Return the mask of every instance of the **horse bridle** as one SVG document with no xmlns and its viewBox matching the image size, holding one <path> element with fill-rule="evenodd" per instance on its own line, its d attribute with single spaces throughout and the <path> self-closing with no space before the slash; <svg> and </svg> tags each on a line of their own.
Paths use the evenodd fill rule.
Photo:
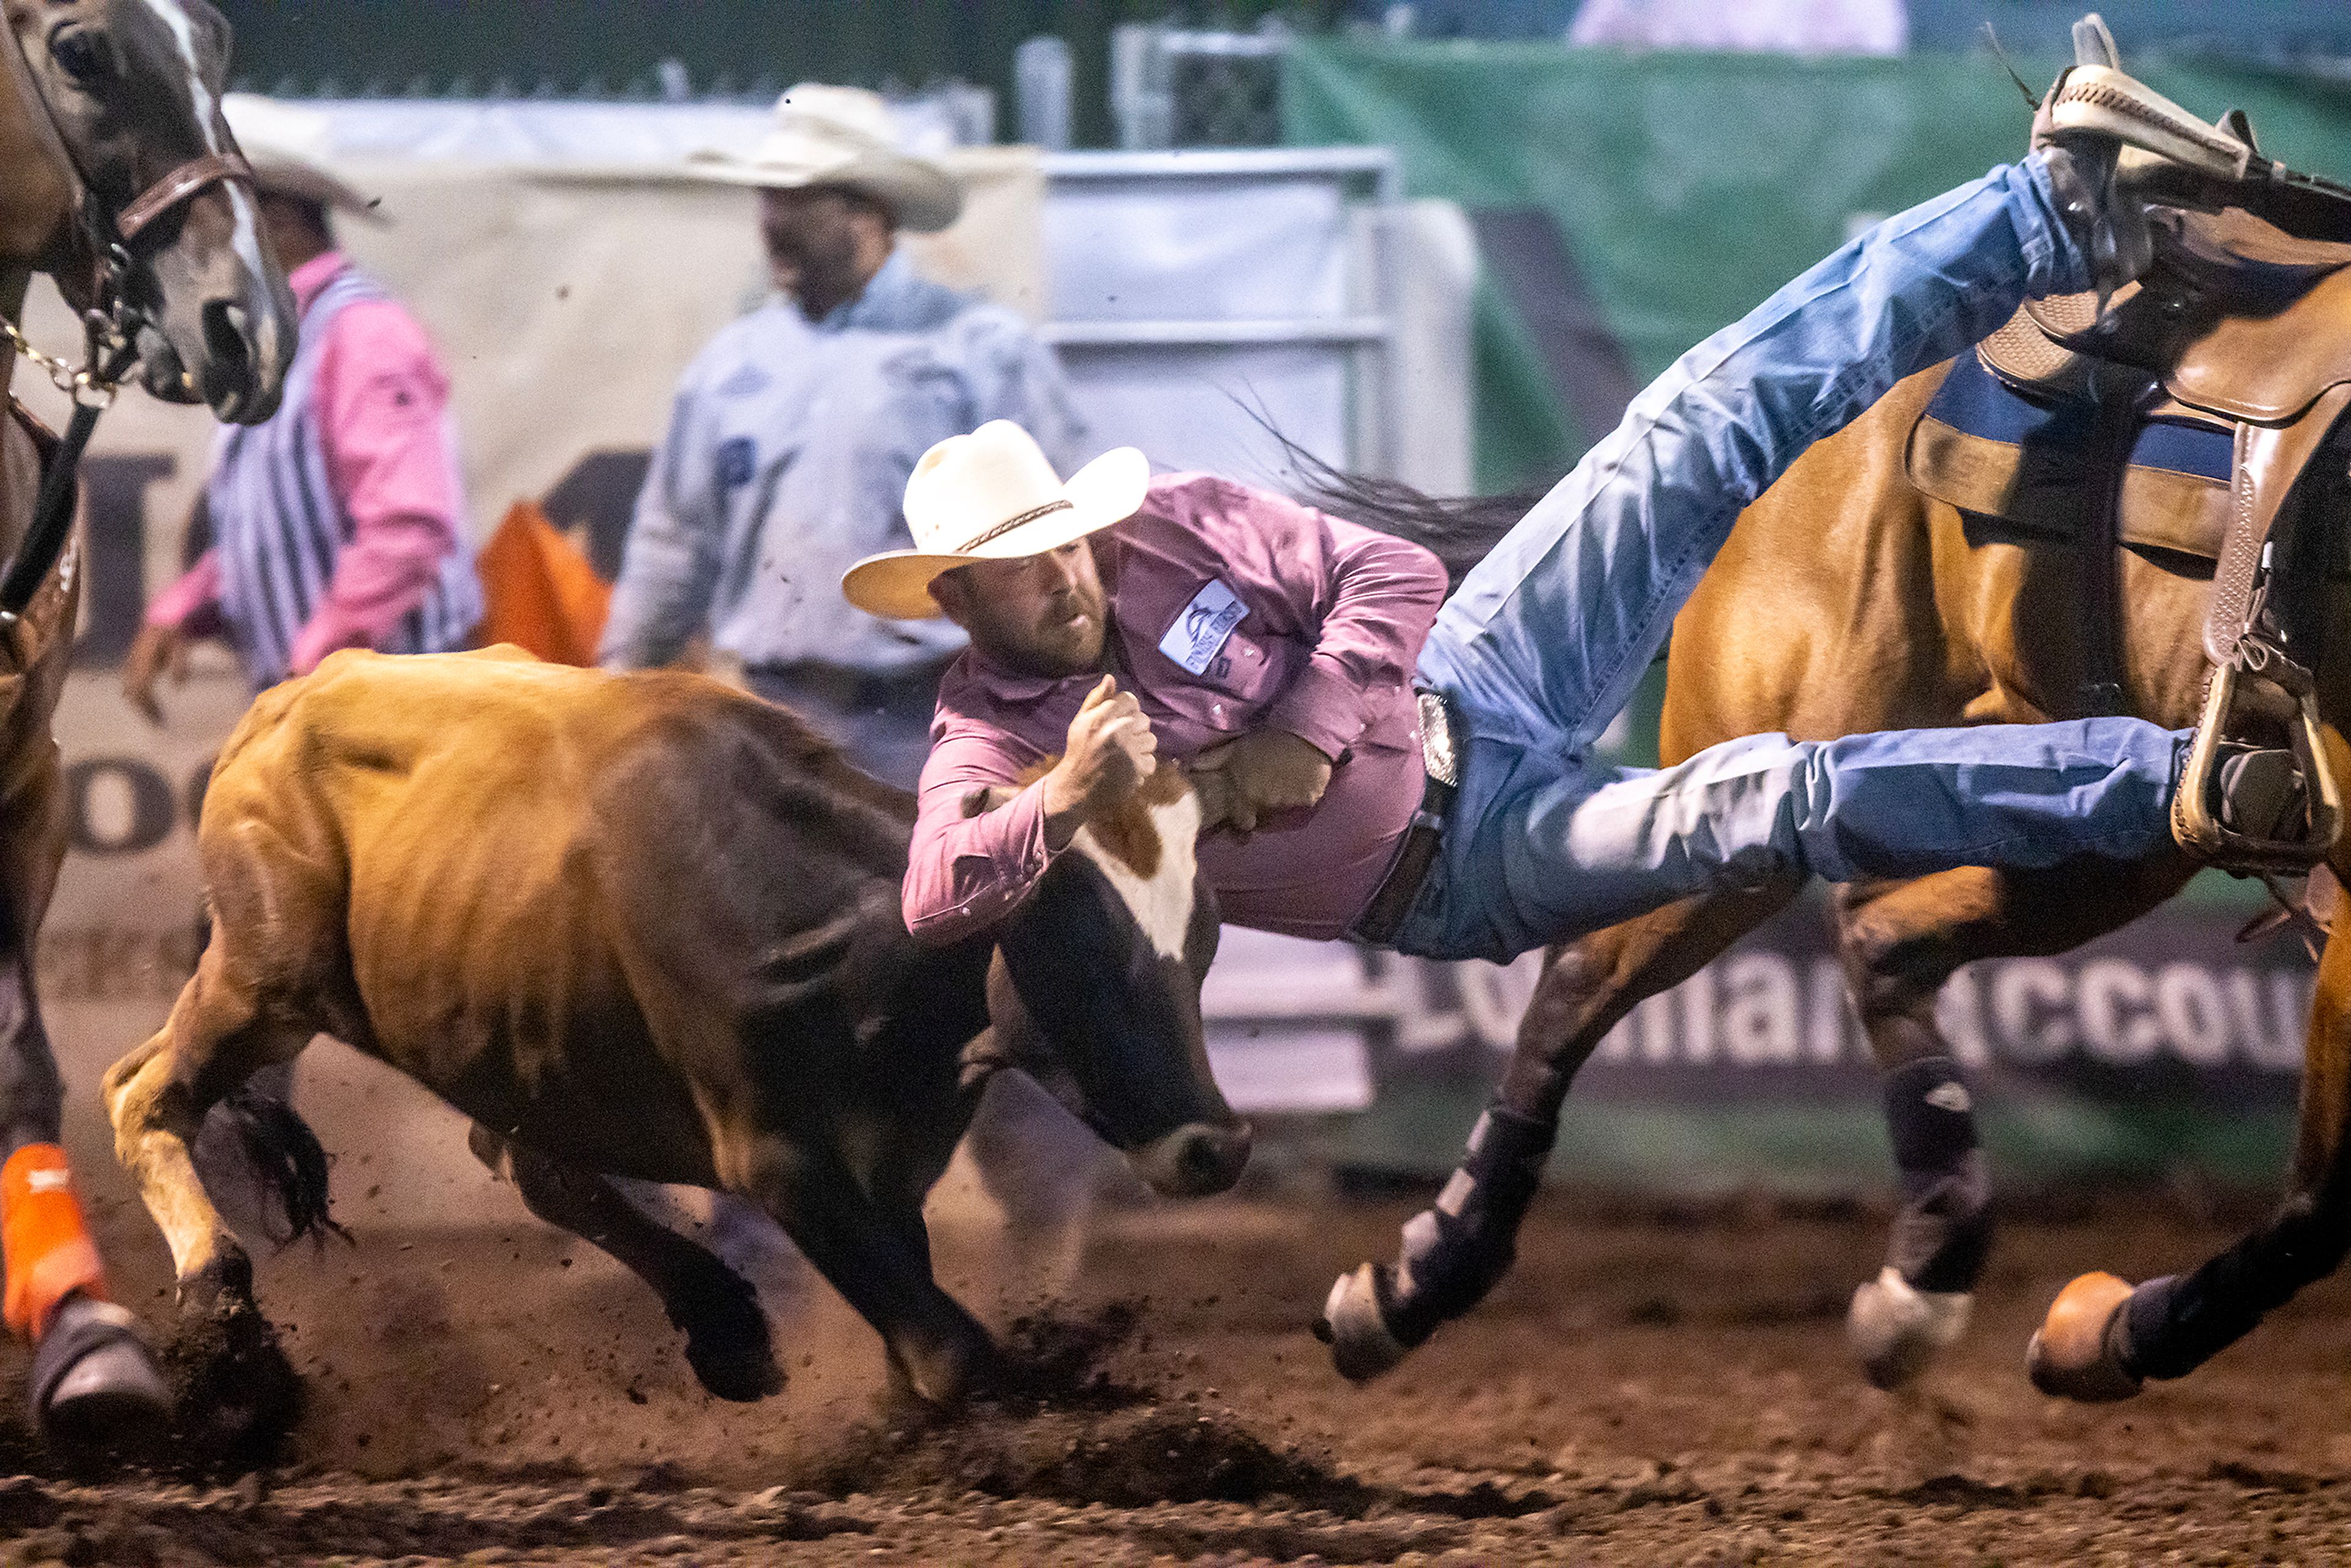
<svg viewBox="0 0 2351 1568">
<path fill-rule="evenodd" d="M 251 166 L 239 152 L 207 152 L 182 162 L 110 214 L 31 68 L 15 28 L 0 19 L 11 37 L 4 52 L 30 101 L 39 106 L 39 118 L 78 190 L 77 216 L 92 259 L 91 305 L 81 313 L 85 337 L 83 363 L 77 368 L 34 347 L 15 322 L 0 318 L 0 328 L 18 355 L 33 361 L 74 403 L 72 418 L 44 468 L 31 523 L 0 580 L 0 630 L 14 625 L 56 565 L 72 531 L 79 463 L 101 415 L 137 361 L 139 329 L 152 323 L 130 297 L 127 283 L 137 262 L 139 242 L 153 226 L 215 183 L 242 183 L 257 198 L 258 183 Z"/>
</svg>

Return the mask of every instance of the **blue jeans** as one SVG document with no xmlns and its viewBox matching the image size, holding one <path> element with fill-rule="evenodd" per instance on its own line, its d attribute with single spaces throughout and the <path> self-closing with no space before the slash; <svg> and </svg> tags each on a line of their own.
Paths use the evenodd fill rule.
<svg viewBox="0 0 2351 1568">
<path fill-rule="evenodd" d="M 1810 744 L 1768 735 L 1724 744 L 1664 771 L 1612 768 L 1590 758 L 1591 744 L 1625 703 L 1738 517 L 1810 444 L 1842 429 L 1902 379 L 1963 351 L 2007 321 L 2026 298 L 2085 290 L 2090 275 L 2078 244 L 2059 221 L 2044 168 L 2035 156 L 1888 220 L 1808 271 L 1678 361 L 1469 576 L 1441 612 L 1418 663 L 1421 679 L 1453 697 L 1468 737 L 1463 785 L 1448 814 L 1444 848 L 1394 946 L 1431 956 L 1504 957 L 1607 925 L 1679 897 L 1790 870 L 1836 879 L 1920 873 L 1963 864 L 2044 866 L 2078 854 L 2139 855 L 2167 835 L 2173 759 L 2185 737 L 2132 719 L 1904 732 Z"/>
</svg>

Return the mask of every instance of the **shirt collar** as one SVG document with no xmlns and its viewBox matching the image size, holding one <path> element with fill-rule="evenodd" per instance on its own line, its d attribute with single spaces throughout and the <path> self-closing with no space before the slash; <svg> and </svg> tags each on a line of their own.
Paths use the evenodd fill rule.
<svg viewBox="0 0 2351 1568">
<path fill-rule="evenodd" d="M 331 249 L 305 262 L 287 274 L 287 282 L 294 295 L 298 315 L 307 313 L 316 298 L 331 281 L 350 266 L 349 258 L 338 249 Z"/>
<path fill-rule="evenodd" d="M 904 251 L 894 247 L 863 289 L 854 298 L 835 308 L 813 326 L 820 331 L 835 332 L 852 329 L 889 330 L 901 329 L 921 298 L 921 282 Z"/>
</svg>

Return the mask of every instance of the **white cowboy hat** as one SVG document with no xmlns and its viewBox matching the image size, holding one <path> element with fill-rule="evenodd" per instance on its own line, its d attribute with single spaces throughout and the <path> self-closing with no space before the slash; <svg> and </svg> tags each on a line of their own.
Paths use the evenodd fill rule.
<svg viewBox="0 0 2351 1568">
<path fill-rule="evenodd" d="M 1019 559 L 1049 552 L 1133 516 L 1144 500 L 1150 476 L 1148 459 L 1135 447 L 1116 448 L 1097 457 L 1063 483 L 1029 434 L 1010 421 L 997 420 L 932 446 L 917 464 L 906 486 L 903 511 L 917 548 L 873 555 L 857 562 L 842 576 L 841 591 L 854 607 L 882 618 L 906 620 L 934 618 L 942 612 L 928 591 L 939 574 L 976 560 Z"/>
<path fill-rule="evenodd" d="M 390 222 L 378 201 L 368 198 L 323 167 L 332 143 L 330 120 L 316 110 L 249 93 L 225 94 L 221 108 L 245 156 L 255 171 L 255 183 L 263 193 L 287 196 L 381 224 Z"/>
<path fill-rule="evenodd" d="M 810 83 L 790 88 L 776 103 L 773 127 L 747 155 L 713 149 L 690 154 L 686 170 L 692 177 L 725 183 L 785 189 L 832 185 L 857 190 L 888 207 L 899 227 L 924 234 L 949 227 L 962 211 L 962 184 L 940 164 L 900 152 L 885 99 L 868 89 Z"/>
</svg>

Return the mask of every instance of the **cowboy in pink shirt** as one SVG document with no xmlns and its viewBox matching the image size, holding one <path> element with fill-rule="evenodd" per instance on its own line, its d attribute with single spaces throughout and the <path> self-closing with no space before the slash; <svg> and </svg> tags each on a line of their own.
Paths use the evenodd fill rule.
<svg viewBox="0 0 2351 1568">
<path fill-rule="evenodd" d="M 152 718 L 161 718 L 153 689 L 162 673 L 183 674 L 186 642 L 208 634 L 230 640 L 256 688 L 307 672 L 340 647 L 416 653 L 464 645 L 481 615 L 480 593 L 466 545 L 447 379 L 417 320 L 335 247 L 329 208 L 374 218 L 371 205 L 321 169 L 272 150 L 266 131 L 244 138 L 259 176 L 266 237 L 284 264 L 302 317 L 301 343 L 280 412 L 261 427 L 224 431 L 200 508 L 212 543 L 188 571 L 153 601 L 124 668 L 125 695 Z"/>
<path fill-rule="evenodd" d="M 1344 935 L 1382 881 L 1426 789 L 1411 666 L 1447 589 L 1446 570 L 1427 550 L 1228 480 L 1200 473 L 1150 477 L 1142 454 L 1124 448 L 1099 459 L 1068 482 L 1072 502 L 1019 536 L 1036 590 L 1067 602 L 1050 628 L 1004 626 L 1021 611 L 972 593 L 963 575 L 935 576 L 940 556 L 907 550 L 863 561 L 843 583 L 853 603 L 881 615 L 947 612 L 976 638 L 944 676 L 904 890 L 904 915 L 917 936 L 946 942 L 992 921 L 1019 903 L 1098 804 L 1118 800 L 1155 758 L 1184 762 L 1204 800 L 1200 865 L 1231 922 L 1314 938 Z M 933 492 L 985 493 L 987 469 L 1011 470 L 1006 488 L 1059 486 L 1042 455 L 1018 426 L 995 423 L 933 454 L 908 486 L 908 522 L 918 524 Z M 1079 646 L 1102 640 L 1102 674 L 1069 675 L 1049 650 L 1038 669 L 1022 668 L 1020 648 L 1036 638 Z M 969 815 L 966 798 L 1019 779 L 1066 752 L 1065 761 L 995 810 Z"/>
</svg>

